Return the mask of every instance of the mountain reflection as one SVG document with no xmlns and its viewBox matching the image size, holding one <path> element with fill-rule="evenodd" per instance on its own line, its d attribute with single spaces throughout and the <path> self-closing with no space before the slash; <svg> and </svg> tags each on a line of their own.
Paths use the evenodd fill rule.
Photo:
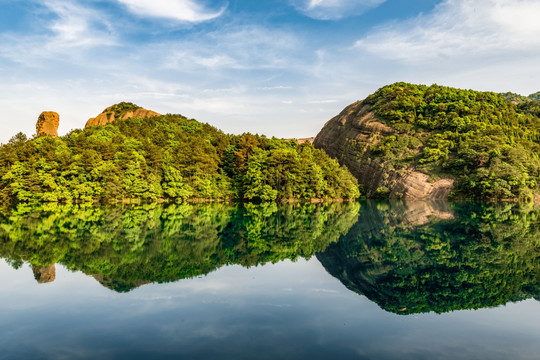
<svg viewBox="0 0 540 360">
<path fill-rule="evenodd" d="M 469 203 L 422 202 L 398 203 L 368 203 L 363 206 L 357 222 L 344 237 L 316 256 L 330 274 L 337 278 L 350 290 L 366 296 L 385 310 L 399 314 L 423 313 L 432 311 L 440 313 L 456 310 L 490 307 L 534 297 L 539 300 L 540 260 L 540 209 L 529 204 L 504 204 L 492 205 Z"/>
<path fill-rule="evenodd" d="M 12 211 L 0 213 L 0 256 L 15 268 L 30 263 L 37 283 L 48 283 L 55 280 L 55 263 L 91 276 L 103 285 L 118 292 L 126 292 L 144 284 L 170 282 L 207 274 L 225 265 L 236 264 L 246 267 L 288 259 L 307 258 L 315 255 L 330 274 L 340 280 L 348 289 L 365 296 L 385 310 L 399 314 L 408 314 L 434 311 L 440 313 L 454 310 L 490 307 L 530 298 L 540 299 L 540 208 L 534 205 L 509 203 L 494 205 L 471 203 L 426 202 L 369 202 L 365 203 L 295 204 L 193 204 L 104 206 L 53 205 L 40 207 L 23 205 Z"/>
<path fill-rule="evenodd" d="M 344 235 L 356 221 L 360 205 L 356 203 L 304 204 L 280 205 L 273 203 L 259 205 L 249 204 L 173 204 L 166 206 L 156 204 L 100 207 L 75 205 L 35 207 L 21 205 L 16 210 L 0 215 L 0 256 L 17 269 L 25 262 L 31 263 L 36 281 L 41 283 L 52 282 L 56 276 L 54 264 L 61 263 L 69 269 L 90 275 L 105 286 L 119 292 L 128 291 L 138 286 L 153 282 L 169 282 L 203 275 L 227 264 L 238 264 L 246 267 L 300 257 L 308 258 L 321 251 Z"/>
</svg>

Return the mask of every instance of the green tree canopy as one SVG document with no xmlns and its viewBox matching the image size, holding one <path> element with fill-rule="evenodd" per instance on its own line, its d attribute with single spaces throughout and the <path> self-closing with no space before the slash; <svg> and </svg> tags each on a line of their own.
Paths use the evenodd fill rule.
<svg viewBox="0 0 540 360">
<path fill-rule="evenodd" d="M 171 114 L 142 119 L 136 118 L 115 121 L 104 126 L 96 126 L 73 131 L 62 137 L 41 137 L 28 139 L 21 133 L 0 147 L 0 198 L 4 203 L 81 202 L 136 200 L 141 201 L 180 201 L 191 199 L 251 200 L 255 201 L 357 198 L 359 193 L 356 181 L 346 169 L 311 145 L 250 134 L 228 135 L 211 126 L 180 116 Z M 136 109 L 136 104 L 121 103 L 111 107 L 119 114 Z"/>
</svg>

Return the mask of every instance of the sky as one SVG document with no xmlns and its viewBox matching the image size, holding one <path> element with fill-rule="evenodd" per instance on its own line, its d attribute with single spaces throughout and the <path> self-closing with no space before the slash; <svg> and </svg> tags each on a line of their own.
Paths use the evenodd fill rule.
<svg viewBox="0 0 540 360">
<path fill-rule="evenodd" d="M 37 119 L 41 111 L 57 111 L 60 115 L 59 135 L 84 126 L 86 120 L 113 104 L 126 100 L 156 112 L 180 114 L 208 123 L 228 133 L 240 134 L 246 132 L 286 138 L 315 136 L 325 123 L 350 103 L 363 99 L 384 85 L 400 81 L 422 84 L 436 84 L 483 91 L 512 92 L 526 95 L 540 90 L 540 0 L 136 0 L 0 0 L 0 143 L 5 143 L 19 131 L 32 137 Z"/>
</svg>

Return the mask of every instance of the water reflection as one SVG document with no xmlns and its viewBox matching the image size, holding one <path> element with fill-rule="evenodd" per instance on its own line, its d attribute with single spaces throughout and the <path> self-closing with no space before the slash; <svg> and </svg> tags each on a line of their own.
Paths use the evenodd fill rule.
<svg viewBox="0 0 540 360">
<path fill-rule="evenodd" d="M 540 209 L 532 205 L 514 204 L 487 205 L 474 203 L 416 202 L 371 203 L 341 204 L 206 204 L 140 205 L 97 207 L 76 205 L 35 207 L 21 206 L 0 216 L 0 254 L 14 269 L 30 262 L 36 282 L 49 283 L 55 280 L 55 264 L 59 263 L 74 271 L 80 271 L 93 277 L 103 285 L 118 292 L 126 292 L 144 284 L 170 282 L 206 274 L 225 265 L 237 264 L 246 267 L 288 259 L 309 258 L 315 254 L 327 271 L 352 291 L 366 296 L 385 310 L 399 314 L 408 314 L 434 311 L 440 313 L 455 310 L 489 307 L 530 298 L 539 299 L 540 255 Z"/>
<path fill-rule="evenodd" d="M 301 257 L 308 258 L 320 251 L 346 233 L 356 220 L 360 205 L 356 203 L 309 204 L 279 205 L 272 203 L 260 205 L 246 204 L 155 205 L 95 207 L 89 206 L 49 206 L 40 208 L 21 206 L 14 211 L 5 213 L 0 220 L 0 255 L 16 269 L 28 261 L 32 266 L 36 280 L 41 283 L 54 281 L 54 263 L 61 263 L 70 270 L 79 271 L 92 276 L 106 287 L 123 292 L 151 282 L 170 282 L 206 274 L 227 264 L 239 264 L 245 267 Z"/>
<path fill-rule="evenodd" d="M 529 204 L 505 204 L 491 205 L 470 203 L 452 204 L 441 202 L 397 203 L 368 203 L 363 206 L 358 221 L 338 243 L 330 244 L 326 250 L 316 256 L 330 274 L 337 278 L 350 290 L 366 296 L 385 310 L 399 314 L 423 313 L 433 311 L 439 313 L 464 309 L 475 309 L 500 305 L 508 302 L 540 297 L 540 209 Z"/>
</svg>

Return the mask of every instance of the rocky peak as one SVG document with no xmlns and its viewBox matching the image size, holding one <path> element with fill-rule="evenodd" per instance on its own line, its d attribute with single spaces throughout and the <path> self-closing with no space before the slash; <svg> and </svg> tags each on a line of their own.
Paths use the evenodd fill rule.
<svg viewBox="0 0 540 360">
<path fill-rule="evenodd" d="M 50 136 L 57 137 L 58 135 L 57 131 L 59 124 L 59 114 L 55 112 L 49 111 L 43 111 L 39 116 L 38 120 L 36 124 L 36 132 L 38 136 Z"/>
<path fill-rule="evenodd" d="M 132 103 L 126 102 L 121 102 L 123 103 L 116 104 L 107 108 L 100 114 L 97 117 L 89 119 L 84 127 L 96 126 L 100 126 L 105 125 L 114 121 L 120 120 L 124 120 L 130 118 L 147 118 L 155 116 L 159 116 L 162 115 L 154 111 L 145 109 L 136 105 Z"/>
<path fill-rule="evenodd" d="M 53 263 L 52 265 L 44 266 L 40 266 L 32 265 L 32 270 L 34 274 L 34 277 L 37 282 L 41 284 L 53 282 L 55 279 L 55 266 Z"/>
</svg>

